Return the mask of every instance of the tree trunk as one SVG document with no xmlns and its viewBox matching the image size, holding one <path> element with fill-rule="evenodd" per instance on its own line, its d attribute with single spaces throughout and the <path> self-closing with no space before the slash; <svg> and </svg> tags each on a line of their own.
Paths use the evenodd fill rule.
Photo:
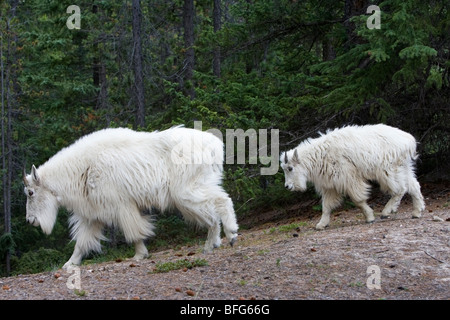
<svg viewBox="0 0 450 320">
<path fill-rule="evenodd" d="M 145 127 L 145 109 L 144 86 L 143 76 L 142 55 L 141 23 L 142 18 L 142 14 L 140 4 L 140 0 L 132 0 L 132 18 L 133 40 L 133 69 L 135 82 L 134 87 L 136 106 L 136 127 Z"/>
<path fill-rule="evenodd" d="M 368 0 L 345 0 L 344 7 L 344 25 L 346 32 L 348 41 L 347 39 L 346 47 L 348 47 L 352 44 L 357 44 L 362 43 L 362 38 L 358 37 L 355 32 L 356 27 L 354 23 L 350 22 L 350 20 L 353 16 L 358 15 L 365 13 L 365 9 L 367 9 L 368 4 Z"/>
<path fill-rule="evenodd" d="M 11 234 L 11 199 L 12 177 L 13 164 L 12 159 L 13 146 L 12 141 L 12 105 L 10 87 L 7 80 L 7 116 L 6 139 L 6 166 L 4 174 L 5 175 L 4 192 L 4 202 L 5 224 L 5 234 Z M 8 248 L 6 255 L 6 272 L 8 276 L 10 272 L 10 258 L 11 254 L 10 249 L 12 248 Z M 8 70 L 6 79 L 9 80 L 10 70 Z"/>
<path fill-rule="evenodd" d="M 214 0 L 213 17 L 213 24 L 214 32 L 217 33 L 221 28 L 221 0 Z M 216 45 L 214 48 L 213 57 L 213 75 L 217 77 L 218 78 L 220 78 L 221 74 L 221 54 L 220 45 Z"/>
<path fill-rule="evenodd" d="M 96 88 L 99 88 L 99 92 L 96 101 L 96 109 L 105 111 L 106 127 L 109 127 L 111 120 L 111 110 L 109 109 L 108 98 L 108 85 L 106 77 L 106 73 L 105 60 L 104 56 L 99 49 L 99 45 L 100 43 L 104 49 L 106 36 L 103 32 L 100 32 L 99 36 L 94 39 L 93 48 L 93 60 L 92 64 L 93 76 L 93 83 Z M 93 4 L 92 9 L 92 13 L 98 14 L 98 5 Z"/>
<path fill-rule="evenodd" d="M 6 29 L 4 35 L 2 31 L 0 43 L 0 51 L 1 87 L 1 132 L 2 136 L 1 140 L 2 164 L 3 173 L 2 178 L 3 201 L 4 227 L 5 235 L 11 235 L 11 196 L 12 180 L 13 162 L 12 115 L 13 102 L 14 98 L 11 89 L 11 82 L 14 86 L 14 91 L 18 91 L 16 79 L 17 77 L 15 70 L 17 62 L 14 52 L 15 48 L 12 44 L 17 43 L 17 38 L 10 24 L 15 16 L 15 12 L 19 1 L 15 0 L 11 2 L 11 8 L 8 13 L 6 21 Z M 11 246 L 6 249 L 6 274 L 9 275 L 10 271 L 10 264 Z M 4 47 L 3 38 L 7 38 L 6 59 L 3 59 L 4 51 Z M 6 67 L 4 62 L 6 60 Z"/>
<path fill-rule="evenodd" d="M 98 50 L 98 45 L 97 40 L 94 40 L 93 49 L 94 53 L 93 62 L 92 69 L 93 67 L 93 83 L 95 87 L 99 87 L 100 85 L 100 60 L 98 56 L 99 55 Z M 98 7 L 95 3 L 92 7 L 92 13 L 97 14 L 98 10 Z M 97 104 L 98 106 L 98 101 Z"/>
<path fill-rule="evenodd" d="M 97 104 L 101 110 L 105 110 L 106 112 L 105 118 L 106 122 L 106 126 L 109 127 L 111 122 L 111 112 L 108 101 L 108 84 L 106 78 L 106 68 L 104 63 L 101 63 L 100 72 L 99 79 L 100 77 L 100 91 L 98 99 Z"/>
<path fill-rule="evenodd" d="M 336 55 L 331 39 L 325 37 L 322 42 L 322 55 L 323 61 L 327 61 L 334 60 L 336 57 Z"/>
<path fill-rule="evenodd" d="M 2 166 L 3 173 L 2 178 L 3 203 L 4 223 L 4 229 L 5 233 L 10 232 L 9 223 L 8 223 L 10 215 L 7 198 L 7 176 L 6 172 L 7 164 L 6 155 L 7 151 L 5 135 L 6 130 L 5 103 L 5 96 L 4 79 L 3 38 L 3 32 L 0 38 L 0 53 L 1 85 L 1 144 Z M 10 269 L 10 258 L 8 250 L 6 256 L 6 274 L 9 275 Z"/>
<path fill-rule="evenodd" d="M 194 17 L 195 13 L 194 4 L 194 0 L 184 0 L 183 17 L 184 36 L 185 48 L 185 71 L 184 82 L 183 86 L 186 94 L 193 99 L 195 98 L 195 91 L 193 83 L 192 84 L 195 59 L 194 44 Z"/>
</svg>

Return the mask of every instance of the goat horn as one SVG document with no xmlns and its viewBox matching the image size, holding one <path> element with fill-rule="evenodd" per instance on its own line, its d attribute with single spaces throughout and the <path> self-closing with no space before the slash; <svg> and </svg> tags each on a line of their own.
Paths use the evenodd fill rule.
<svg viewBox="0 0 450 320">
<path fill-rule="evenodd" d="M 23 171 L 23 176 L 22 178 L 25 186 L 28 186 L 28 180 L 26 178 L 26 171 L 24 166 Z"/>
<path fill-rule="evenodd" d="M 284 162 L 287 164 L 288 163 L 287 152 L 285 152 L 284 157 Z"/>
<path fill-rule="evenodd" d="M 297 149 L 295 149 L 293 159 L 294 157 L 294 160 L 298 162 L 299 160 Z"/>
</svg>

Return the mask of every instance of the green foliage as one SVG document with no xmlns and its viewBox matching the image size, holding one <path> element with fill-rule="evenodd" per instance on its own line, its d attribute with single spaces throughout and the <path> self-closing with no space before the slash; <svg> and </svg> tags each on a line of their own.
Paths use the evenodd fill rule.
<svg viewBox="0 0 450 320">
<path fill-rule="evenodd" d="M 200 241 L 204 241 L 204 237 L 206 236 L 206 230 L 187 225 L 183 218 L 181 218 L 176 212 L 171 214 L 166 214 L 158 215 L 157 219 L 155 223 L 156 227 L 156 236 L 148 241 L 148 246 L 150 250 L 157 250 L 158 248 L 171 247 L 180 245 L 195 244 L 199 243 Z"/>
<path fill-rule="evenodd" d="M 269 230 L 269 233 L 273 233 L 277 232 L 282 233 L 287 233 L 302 227 L 306 226 L 308 224 L 305 222 L 301 222 L 297 223 L 292 223 L 287 225 L 283 225 L 279 227 L 274 227 Z"/>
<path fill-rule="evenodd" d="M 14 268 L 14 274 L 22 274 L 35 273 L 44 271 L 48 271 L 60 268 L 60 266 L 64 263 L 66 258 L 64 254 L 60 251 L 53 249 L 40 247 L 38 250 L 33 251 L 29 251 L 25 253 L 18 259 L 16 258 L 13 264 Z"/>
<path fill-rule="evenodd" d="M 0 256 L 4 256 L 9 250 L 10 253 L 14 253 L 16 246 L 16 244 L 13 237 L 11 233 L 4 233 L 4 234 L 0 236 Z"/>
</svg>

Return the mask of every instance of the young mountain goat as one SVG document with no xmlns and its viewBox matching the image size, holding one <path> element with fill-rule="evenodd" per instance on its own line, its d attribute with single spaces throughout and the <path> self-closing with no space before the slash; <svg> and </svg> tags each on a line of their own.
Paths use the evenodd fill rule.
<svg viewBox="0 0 450 320">
<path fill-rule="evenodd" d="M 348 195 L 351 199 L 363 212 L 368 223 L 374 221 L 373 210 L 367 205 L 370 189 L 369 181 L 377 181 L 382 191 L 386 192 L 392 196 L 382 211 L 381 218 L 385 218 L 396 211 L 404 194 L 409 193 L 413 200 L 413 218 L 419 218 L 425 207 L 419 184 L 414 173 L 414 161 L 417 157 L 416 152 L 416 142 L 413 136 L 396 128 L 385 125 L 350 126 L 330 131 L 318 138 L 306 140 L 294 149 L 281 154 L 280 162 L 285 174 L 285 188 L 292 190 L 306 191 L 308 181 L 313 183 L 317 192 L 322 196 L 322 217 L 316 226 L 318 230 L 323 229 L 329 224 L 331 211 L 341 203 L 343 195 Z"/>
<path fill-rule="evenodd" d="M 35 226 L 40 226 L 46 234 L 50 234 L 53 228 L 59 207 L 64 207 L 72 212 L 70 219 L 72 237 L 76 242 L 73 254 L 64 267 L 79 263 L 90 250 L 101 251 L 102 227 L 114 225 L 121 229 L 127 241 L 135 244 L 135 259 L 142 259 L 149 254 L 143 242 L 148 237 L 154 235 L 154 226 L 148 217 L 141 214 L 143 210 L 153 207 L 163 210 L 177 207 L 186 220 L 205 226 L 209 229 L 204 251 L 209 252 L 221 244 L 220 234 L 222 221 L 225 234 L 231 245 L 236 241 L 238 228 L 232 202 L 228 195 L 220 185 L 222 180 L 224 154 L 222 141 L 210 133 L 180 127 L 176 127 L 160 132 L 145 133 L 123 128 L 100 130 L 80 139 L 72 145 L 60 151 L 37 169 L 33 165 L 31 174 L 23 177 L 27 197 L 26 216 L 27 221 Z"/>
</svg>

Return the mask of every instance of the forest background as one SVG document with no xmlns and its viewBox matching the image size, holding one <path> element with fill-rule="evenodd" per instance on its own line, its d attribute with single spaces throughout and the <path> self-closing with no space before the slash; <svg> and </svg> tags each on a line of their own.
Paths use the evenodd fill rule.
<svg viewBox="0 0 450 320">
<path fill-rule="evenodd" d="M 318 135 L 319 130 L 351 124 L 386 123 L 412 133 L 419 142 L 418 174 L 420 179 L 447 179 L 449 175 L 450 145 L 450 2 L 434 0 L 179 0 L 8 0 L 0 2 L 1 160 L 0 275 L 34 272 L 60 265 L 69 257 L 73 249 L 67 225 L 68 212 L 62 210 L 51 236 L 45 236 L 39 229 L 26 224 L 22 176 L 23 168 L 41 164 L 58 151 L 83 135 L 102 128 L 123 126 L 146 131 L 161 130 L 179 124 L 192 128 L 194 121 L 202 121 L 203 129 L 279 129 L 279 147 L 281 151 L 294 147 L 305 138 Z M 284 206 L 298 200 L 298 195 L 284 190 L 283 173 L 261 177 L 258 166 L 247 162 L 243 164 L 225 165 L 224 186 L 233 199 L 238 219 L 250 212 Z M 177 215 L 159 215 L 157 236 L 148 243 L 156 247 L 169 243 L 191 241 L 197 231 L 187 229 Z M 109 228 L 110 242 L 104 243 L 110 258 L 125 255 L 120 233 Z M 379 7 L 379 13 L 366 10 L 373 3 Z M 78 11 L 66 10 L 72 4 L 78 7 Z"/>
</svg>

